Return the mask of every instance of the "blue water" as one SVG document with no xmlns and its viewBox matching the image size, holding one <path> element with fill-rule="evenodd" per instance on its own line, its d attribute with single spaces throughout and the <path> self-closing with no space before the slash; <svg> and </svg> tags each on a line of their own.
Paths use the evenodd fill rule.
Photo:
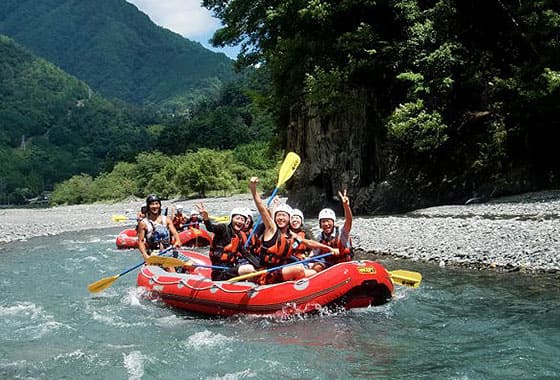
<svg viewBox="0 0 560 380">
<path fill-rule="evenodd" d="M 223 319 L 206 318 L 170 309 L 157 302 L 146 300 L 135 286 L 137 271 L 123 276 L 102 293 L 91 294 L 86 290 L 89 283 L 119 273 L 141 261 L 138 251 L 118 251 L 113 242 L 120 229 L 104 229 L 35 239 L 3 246 L 0 252 L 0 342 L 0 379 L 267 379 L 509 379 L 514 378 L 555 379 L 560 377 L 560 281 L 557 275 L 530 276 L 519 273 L 503 274 L 442 268 L 405 261 L 381 260 L 388 269 L 418 270 L 425 277 L 419 289 L 398 287 L 393 301 L 381 307 L 328 313 L 282 320 L 248 316 Z"/>
</svg>

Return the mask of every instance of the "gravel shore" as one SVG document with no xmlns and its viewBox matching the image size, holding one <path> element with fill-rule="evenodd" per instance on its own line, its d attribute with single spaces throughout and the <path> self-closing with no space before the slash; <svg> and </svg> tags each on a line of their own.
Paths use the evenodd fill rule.
<svg viewBox="0 0 560 380">
<path fill-rule="evenodd" d="M 441 206 L 418 210 L 398 216 L 355 217 L 352 232 L 355 248 L 365 252 L 434 263 L 441 266 L 454 265 L 483 269 L 537 272 L 560 272 L 560 190 L 525 194 L 495 199 L 484 203 L 454 206 Z M 0 209 L 0 226 L 3 232 L 0 243 L 6 243 L 38 236 L 55 235 L 63 232 L 119 226 L 112 219 L 113 215 L 135 215 L 143 200 L 132 199 L 127 201 L 113 204 L 78 205 L 39 209 L 22 208 L 18 209 Z M 253 207 L 252 201 L 248 195 L 234 197 L 203 199 L 211 214 L 224 215 L 233 207 Z M 188 210 L 200 200 L 164 202 L 163 206 L 172 206 L 180 203 Z M 307 218 L 305 224 L 316 229 L 317 221 Z"/>
</svg>

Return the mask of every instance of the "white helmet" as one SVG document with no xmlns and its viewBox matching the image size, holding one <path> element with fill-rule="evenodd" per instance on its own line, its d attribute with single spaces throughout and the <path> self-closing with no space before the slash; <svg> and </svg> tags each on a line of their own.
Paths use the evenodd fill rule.
<svg viewBox="0 0 560 380">
<path fill-rule="evenodd" d="M 240 215 L 244 217 L 246 221 L 247 217 L 246 216 L 246 212 L 244 208 L 236 207 L 237 208 L 233 208 L 230 213 L 230 224 L 234 215 Z"/>
<path fill-rule="evenodd" d="M 176 208 L 177 212 L 182 212 L 184 208 L 183 207 L 182 205 L 177 205 Z"/>
<path fill-rule="evenodd" d="M 325 208 L 321 210 L 318 216 L 319 221 L 322 219 L 329 219 L 333 220 L 333 223 L 336 222 L 336 217 L 335 213 L 332 209 L 328 208 Z"/>
<path fill-rule="evenodd" d="M 287 204 L 279 204 L 274 210 L 274 217 L 277 215 L 275 214 L 279 212 L 283 212 L 287 213 L 290 218 L 293 212 L 293 209 Z"/>
<path fill-rule="evenodd" d="M 245 211 L 246 218 L 247 217 L 251 217 L 252 220 L 253 218 L 253 213 L 251 209 L 250 208 L 246 208 Z"/>
<path fill-rule="evenodd" d="M 198 210 L 196 209 L 192 209 L 190 215 L 193 216 L 198 215 L 200 214 Z"/>
<path fill-rule="evenodd" d="M 298 216 L 301 218 L 301 222 L 303 225 L 304 221 L 304 217 L 302 211 L 298 209 L 293 209 L 292 217 L 297 216 Z"/>
</svg>

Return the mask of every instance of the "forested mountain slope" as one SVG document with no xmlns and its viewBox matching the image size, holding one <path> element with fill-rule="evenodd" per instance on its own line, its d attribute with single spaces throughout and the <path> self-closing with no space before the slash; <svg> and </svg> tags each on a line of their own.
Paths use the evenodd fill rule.
<svg viewBox="0 0 560 380">
<path fill-rule="evenodd" d="M 233 78 L 232 61 L 224 54 L 211 52 L 198 43 L 190 41 L 170 31 L 156 25 L 133 5 L 121 0 L 78 1 L 74 0 L 1 0 L 0 5 L 0 34 L 4 34 L 83 81 L 106 97 L 114 97 L 137 104 L 156 103 L 171 99 L 188 101 L 198 93 L 215 89 L 218 81 L 227 81 Z"/>
<path fill-rule="evenodd" d="M 0 204 L 18 202 L 27 197 L 33 196 L 76 173 L 96 174 L 116 161 L 132 159 L 138 151 L 151 146 L 146 126 L 152 120 L 140 110 L 125 104 L 107 101 L 95 93 L 89 86 L 50 63 L 37 57 L 8 38 L 0 35 L 0 163 Z"/>
</svg>

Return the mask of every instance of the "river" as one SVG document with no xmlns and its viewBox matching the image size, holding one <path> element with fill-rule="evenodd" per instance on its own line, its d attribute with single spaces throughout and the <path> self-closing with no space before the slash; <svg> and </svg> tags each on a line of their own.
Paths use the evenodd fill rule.
<svg viewBox="0 0 560 380">
<path fill-rule="evenodd" d="M 120 228 L 65 233 L 58 236 L 42 237 L 4 245 L 1 258 L 3 276 L 0 282 L 0 339 L 0 379 L 51 379 L 55 378 L 122 379 L 407 379 L 439 378 L 454 379 L 558 378 L 560 373 L 560 286 L 556 276 L 459 270 L 381 257 L 381 262 L 389 269 L 406 269 L 422 272 L 424 279 L 419 289 L 397 287 L 394 299 L 382 307 L 345 311 L 338 311 L 281 320 L 264 317 L 206 318 L 170 309 L 157 302 L 144 299 L 135 285 L 136 272 L 123 276 L 102 293 L 89 294 L 86 285 L 101 278 L 119 273 L 141 261 L 137 251 L 118 251 L 113 241 Z"/>
</svg>

